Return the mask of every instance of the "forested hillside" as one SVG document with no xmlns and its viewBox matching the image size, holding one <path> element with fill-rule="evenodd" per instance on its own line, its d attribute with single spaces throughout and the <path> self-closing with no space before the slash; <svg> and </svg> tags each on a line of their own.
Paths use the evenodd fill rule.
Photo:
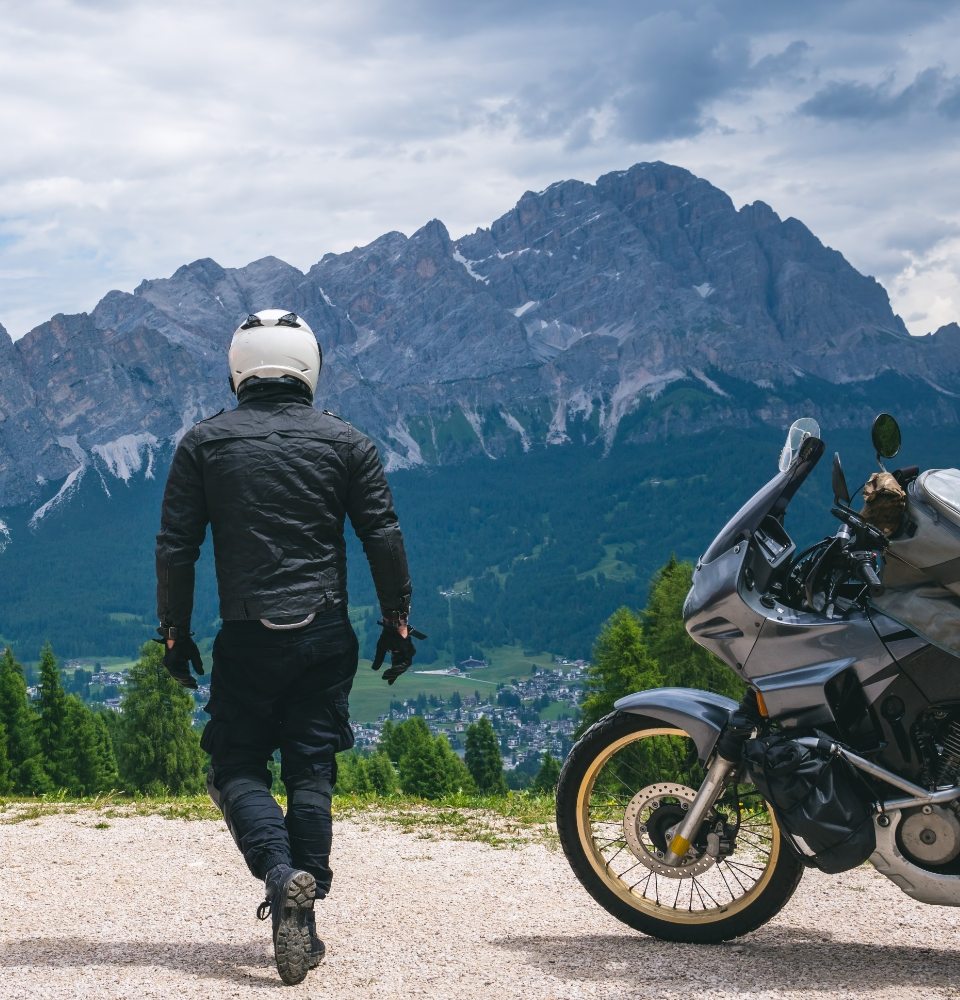
<svg viewBox="0 0 960 1000">
<path fill-rule="evenodd" d="M 430 635 L 417 660 L 424 664 L 507 644 L 572 656 L 588 656 L 599 626 L 618 606 L 643 607 L 651 574 L 672 555 L 695 560 L 728 516 L 773 473 L 784 430 L 779 427 L 741 429 L 728 425 L 694 436 L 653 443 L 618 442 L 607 455 L 598 447 L 581 444 L 537 449 L 521 456 L 496 460 L 481 458 L 433 470 L 400 470 L 390 476 L 408 543 L 415 587 L 414 621 Z M 24 660 L 34 660 L 48 638 L 62 657 L 119 655 L 131 658 L 154 627 L 153 548 L 163 480 L 139 477 L 126 484 L 113 484 L 109 498 L 91 481 L 69 508 L 49 514 L 38 530 L 22 529 L 0 560 L 0 633 Z M 802 544 L 834 529 L 829 512 L 829 468 L 826 459 L 797 497 L 787 523 Z M 927 427 L 904 426 L 903 463 L 943 466 L 956 464 L 960 434 L 953 426 L 929 435 Z M 842 452 L 851 484 L 859 484 L 874 467 L 867 426 L 854 431 L 823 430 L 828 449 Z M 359 545 L 351 541 L 350 595 L 360 627 L 374 620 L 372 584 Z M 199 574 L 195 627 L 201 638 L 215 633 L 217 610 L 212 566 L 206 551 Z"/>
</svg>

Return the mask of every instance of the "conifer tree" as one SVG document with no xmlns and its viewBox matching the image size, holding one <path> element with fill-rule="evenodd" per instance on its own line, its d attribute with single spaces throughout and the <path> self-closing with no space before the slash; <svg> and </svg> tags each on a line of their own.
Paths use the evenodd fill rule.
<svg viewBox="0 0 960 1000">
<path fill-rule="evenodd" d="M 540 767 L 531 785 L 533 790 L 545 794 L 551 794 L 555 793 L 560 773 L 560 762 L 549 753 L 545 752 L 542 757 Z"/>
<path fill-rule="evenodd" d="M 66 730 L 65 737 L 73 762 L 73 777 L 71 785 L 67 786 L 70 792 L 77 795 L 92 795 L 101 790 L 99 780 L 97 730 L 92 711 L 75 695 L 68 695 L 66 699 Z"/>
<path fill-rule="evenodd" d="M 480 793 L 487 794 L 502 795 L 507 791 L 498 739 L 490 721 L 485 715 L 467 727 L 465 745 L 465 763 Z"/>
<path fill-rule="evenodd" d="M 115 751 L 106 718 L 102 713 L 95 713 L 93 717 L 95 732 L 96 760 L 96 784 L 98 792 L 108 792 L 120 788 L 120 781 Z"/>
<path fill-rule="evenodd" d="M 401 788 L 407 794 L 429 799 L 435 799 L 461 791 L 473 791 L 474 785 L 471 776 L 463 762 L 452 749 L 446 737 L 441 735 L 434 739 L 428 736 L 428 741 L 413 741 L 400 760 L 399 769 Z"/>
<path fill-rule="evenodd" d="M 7 793 L 14 790 L 13 778 L 11 764 L 8 754 L 8 743 L 6 729 L 1 718 L 0 718 L 0 793 Z"/>
<path fill-rule="evenodd" d="M 39 718 L 37 724 L 38 741 L 43 765 L 54 788 L 75 789 L 78 781 L 69 735 L 67 697 L 63 687 L 57 662 L 50 644 L 46 643 L 41 651 L 40 676 Z"/>
<path fill-rule="evenodd" d="M 204 787 L 202 754 L 197 733 L 192 728 L 193 699 L 190 694 L 176 683 L 162 665 L 162 646 L 151 641 L 142 646 L 140 660 L 131 668 L 123 701 L 119 743 L 116 748 L 121 780 L 129 790 L 153 794 L 180 794 L 200 792 Z"/>
<path fill-rule="evenodd" d="M 389 722 L 385 723 L 381 736 L 381 748 L 386 753 L 390 760 L 398 764 L 403 757 L 416 745 L 424 745 L 430 742 L 432 738 L 428 727 L 424 719 L 419 716 L 415 716 L 395 726 Z"/>
<path fill-rule="evenodd" d="M 21 664 L 15 659 L 11 649 L 7 647 L 0 658 L 0 720 L 5 728 L 7 753 L 10 764 L 13 790 L 19 793 L 33 795 L 42 794 L 51 790 L 51 785 L 42 763 L 37 736 L 37 718 L 27 701 L 27 689 Z"/>
<path fill-rule="evenodd" d="M 388 755 L 382 751 L 377 751 L 365 760 L 367 773 L 372 791 L 381 796 L 386 796 L 396 793 L 398 786 L 398 777 Z"/>
<path fill-rule="evenodd" d="M 594 647 L 591 665 L 587 673 L 584 698 L 581 707 L 581 732 L 612 711 L 615 700 L 632 692 L 660 686 L 662 678 L 656 662 L 651 658 L 644 636 L 640 617 L 626 607 L 620 607 L 604 624 Z"/>
</svg>

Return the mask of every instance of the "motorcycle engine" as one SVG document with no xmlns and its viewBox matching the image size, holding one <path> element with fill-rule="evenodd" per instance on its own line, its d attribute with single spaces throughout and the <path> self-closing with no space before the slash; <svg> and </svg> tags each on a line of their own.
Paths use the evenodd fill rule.
<svg viewBox="0 0 960 1000">
<path fill-rule="evenodd" d="M 960 856 L 960 800 L 943 805 L 928 805 L 904 812 L 904 816 L 899 829 L 900 846 L 906 855 L 921 865 L 937 867 L 949 864 Z M 926 712 L 915 733 L 916 742 L 925 762 L 924 779 L 930 787 L 942 787 L 960 783 L 960 717 L 955 713 L 936 708 Z"/>
<path fill-rule="evenodd" d="M 950 806 L 927 805 L 911 811 L 903 820 L 898 831 L 903 852 L 921 865 L 938 867 L 948 864 L 960 856 L 960 819 Z"/>
</svg>

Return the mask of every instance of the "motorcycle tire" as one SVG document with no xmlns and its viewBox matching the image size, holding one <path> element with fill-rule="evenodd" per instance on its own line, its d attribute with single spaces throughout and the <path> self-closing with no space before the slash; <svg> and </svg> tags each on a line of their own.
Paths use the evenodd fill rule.
<svg viewBox="0 0 960 1000">
<path fill-rule="evenodd" d="M 692 846 L 683 871 L 662 861 L 669 838 L 698 789 L 704 772 L 692 740 L 683 730 L 630 713 L 614 712 L 593 725 L 575 745 L 562 768 L 557 790 L 557 823 L 561 844 L 574 873 L 592 897 L 611 914 L 638 931 L 664 940 L 691 943 L 717 943 L 751 932 L 773 918 L 793 895 L 805 868 L 781 833 L 772 811 L 753 786 L 735 785 L 724 792 L 702 830 L 717 830 L 735 814 L 737 834 L 726 853 L 706 850 L 706 833 Z"/>
</svg>

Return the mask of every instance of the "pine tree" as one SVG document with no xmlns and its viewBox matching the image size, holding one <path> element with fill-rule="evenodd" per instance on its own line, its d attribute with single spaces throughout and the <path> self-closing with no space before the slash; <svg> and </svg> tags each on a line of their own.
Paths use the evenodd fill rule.
<svg viewBox="0 0 960 1000">
<path fill-rule="evenodd" d="M 542 757 L 540 767 L 531 785 L 532 790 L 546 794 L 555 794 L 560 774 L 560 762 L 549 753 L 545 752 Z"/>
<path fill-rule="evenodd" d="M 14 790 L 13 774 L 10 760 L 8 754 L 8 740 L 5 726 L 1 718 L 0 720 L 0 793 L 7 793 Z"/>
<path fill-rule="evenodd" d="M 68 695 L 66 699 L 66 728 L 65 739 L 73 761 L 73 780 L 68 789 L 74 795 L 92 795 L 100 791 L 98 762 L 99 758 L 97 729 L 92 712 L 76 695 Z"/>
<path fill-rule="evenodd" d="M 398 787 L 398 776 L 388 755 L 381 750 L 371 755 L 366 761 L 367 773 L 372 790 L 379 796 L 388 796 L 394 794 Z"/>
<path fill-rule="evenodd" d="M 6 732 L 7 754 L 10 764 L 13 790 L 19 793 L 37 795 L 50 791 L 52 787 L 43 766 L 37 736 L 37 719 L 27 700 L 27 689 L 22 666 L 15 659 L 11 650 L 8 646 L 0 659 L 0 719 Z"/>
<path fill-rule="evenodd" d="M 505 794 L 507 789 L 498 739 L 490 721 L 485 715 L 467 727 L 465 746 L 465 763 L 480 793 L 499 795 Z"/>
<path fill-rule="evenodd" d="M 43 764 L 53 787 L 70 790 L 77 788 L 78 778 L 69 738 L 68 711 L 67 696 L 63 687 L 57 662 L 50 644 L 46 643 L 41 651 L 40 668 L 40 680 L 39 717 L 37 725 L 38 740 Z"/>
<path fill-rule="evenodd" d="M 640 617 L 626 607 L 620 607 L 604 624 L 595 644 L 591 665 L 587 672 L 586 693 L 581 706 L 581 732 L 612 711 L 615 700 L 635 691 L 661 686 L 662 677 L 657 665 L 650 655 L 644 636 Z"/>
<path fill-rule="evenodd" d="M 116 757 L 113 743 L 105 716 L 101 713 L 96 713 L 93 717 L 95 732 L 96 760 L 96 790 L 100 792 L 108 792 L 120 788 L 120 781 Z"/>
<path fill-rule="evenodd" d="M 121 738 L 116 748 L 121 780 L 129 790 L 152 794 L 180 794 L 200 792 L 204 788 L 203 758 L 198 735 L 192 728 L 193 698 L 171 678 L 162 664 L 163 651 L 159 643 L 147 642 L 141 650 L 141 658 L 130 671 L 122 708 Z"/>
<path fill-rule="evenodd" d="M 453 750 L 445 736 L 439 736 L 435 739 L 430 738 L 425 742 L 412 742 L 400 760 L 399 771 L 401 788 L 407 794 L 429 799 L 435 799 L 461 791 L 471 791 L 474 787 L 469 771 Z"/>
<path fill-rule="evenodd" d="M 384 725 L 381 737 L 381 748 L 387 755 L 390 760 L 398 764 L 401 760 L 413 746 L 429 743 L 432 738 L 428 726 L 424 719 L 417 715 L 395 726 L 389 722 Z"/>
</svg>

